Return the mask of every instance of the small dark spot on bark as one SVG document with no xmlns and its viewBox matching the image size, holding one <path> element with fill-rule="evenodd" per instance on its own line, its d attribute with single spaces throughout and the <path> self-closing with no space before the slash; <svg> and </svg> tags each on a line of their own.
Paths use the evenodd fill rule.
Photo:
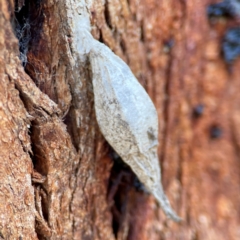
<svg viewBox="0 0 240 240">
<path fill-rule="evenodd" d="M 104 43 L 102 31 L 100 29 L 99 38 L 99 42 Z"/>
<path fill-rule="evenodd" d="M 169 40 L 165 42 L 165 46 L 170 47 L 168 48 L 172 48 L 174 45 L 174 39 L 169 39 Z"/>
<path fill-rule="evenodd" d="M 91 10 L 91 24 L 94 25 L 96 21 L 97 15 L 95 10 Z"/>
<path fill-rule="evenodd" d="M 140 39 L 143 43 L 145 38 L 144 33 L 144 23 L 145 22 L 141 21 L 140 29 L 141 31 Z"/>
<path fill-rule="evenodd" d="M 235 18 L 236 16 L 240 14 L 240 1 L 238 0 L 224 0 L 224 1 L 217 3 L 212 4 L 207 7 L 207 14 L 210 19 L 213 18 L 225 17 L 230 18 Z"/>
<path fill-rule="evenodd" d="M 173 48 L 175 41 L 174 43 L 174 39 L 170 39 L 164 42 L 163 52 L 164 51 L 166 53 L 171 52 L 169 51 Z"/>
<path fill-rule="evenodd" d="M 204 111 L 204 105 L 203 104 L 199 104 L 195 106 L 193 110 L 193 116 L 194 118 L 198 118 L 202 116 Z"/>
<path fill-rule="evenodd" d="M 126 53 L 126 44 L 124 40 L 122 39 L 121 38 L 120 44 L 121 50 L 122 48 L 123 53 Z"/>
<path fill-rule="evenodd" d="M 231 64 L 240 54 L 240 27 L 237 27 L 230 29 L 226 32 L 223 43 L 222 48 L 223 53 L 226 63 Z"/>
<path fill-rule="evenodd" d="M 157 139 L 154 133 L 154 130 L 151 128 L 149 128 L 147 132 L 149 141 L 151 142 L 155 142 Z"/>
<path fill-rule="evenodd" d="M 234 15 L 234 11 L 233 7 L 230 3 L 229 1 L 224 1 L 214 4 L 212 4 L 207 7 L 207 13 L 208 17 L 233 17 Z"/>
<path fill-rule="evenodd" d="M 213 139 L 217 139 L 221 137 L 223 133 L 221 127 L 217 125 L 214 125 L 210 127 L 210 137 Z"/>
</svg>

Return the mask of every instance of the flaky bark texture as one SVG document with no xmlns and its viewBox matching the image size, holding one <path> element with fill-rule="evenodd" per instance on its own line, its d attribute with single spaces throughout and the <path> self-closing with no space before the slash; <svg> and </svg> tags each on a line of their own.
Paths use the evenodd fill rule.
<svg viewBox="0 0 240 240">
<path fill-rule="evenodd" d="M 124 165 L 105 141 L 100 132 L 95 117 L 92 84 L 88 61 L 78 62 L 71 48 L 72 34 L 71 17 L 66 10 L 77 11 L 75 0 L 18 0 L 0 0 L 0 7 L 0 190 L 0 239 L 26 239 L 143 240 L 175 239 L 194 240 L 240 240 L 240 107 L 240 60 L 236 59 L 229 67 L 220 53 L 225 32 L 239 23 L 239 19 L 218 18 L 208 19 L 206 7 L 214 1 L 150 0 L 94 0 L 90 10 L 93 36 L 108 46 L 129 65 L 135 75 L 148 92 L 158 110 L 159 122 L 159 160 L 161 164 L 163 185 L 173 207 L 184 220 L 180 225 L 167 219 L 157 205 L 154 198 L 145 192 L 128 166 Z"/>
</svg>

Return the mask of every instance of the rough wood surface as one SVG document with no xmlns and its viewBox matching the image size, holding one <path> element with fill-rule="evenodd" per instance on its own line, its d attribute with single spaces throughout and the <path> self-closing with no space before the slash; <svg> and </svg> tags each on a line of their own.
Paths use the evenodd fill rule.
<svg viewBox="0 0 240 240">
<path fill-rule="evenodd" d="M 131 0 L 94 1 L 90 10 L 93 36 L 107 45 L 129 65 L 135 75 L 148 92 L 157 108 L 159 119 L 159 157 L 162 168 L 162 178 L 164 187 L 173 207 L 185 221 L 180 224 L 167 220 L 153 198 L 142 190 L 131 170 L 121 162 L 101 136 L 95 119 L 92 84 L 88 69 L 88 62 L 77 63 L 71 48 L 72 31 L 66 9 L 77 11 L 74 7 L 77 1 L 25 0 L 14 1 L 2 0 L 0 4 L 0 144 L 0 239 L 36 239 L 133 240 L 162 239 L 207 240 L 224 239 L 235 240 L 240 239 L 239 225 L 240 219 L 240 176 L 239 169 L 240 130 L 239 92 L 240 86 L 240 59 L 236 59 L 230 66 L 225 63 L 221 52 L 223 39 L 227 30 L 239 25 L 239 19 L 226 18 L 208 19 L 207 6 L 217 1 Z M 21 60 L 27 59 L 25 70 L 20 62 L 18 47 L 19 42 L 23 53 L 27 53 L 26 58 L 22 55 Z M 19 37 L 19 29 L 22 36 L 18 41 L 13 32 Z M 18 28 L 18 23 L 26 28 Z M 14 3 L 17 9 L 14 13 Z"/>
</svg>

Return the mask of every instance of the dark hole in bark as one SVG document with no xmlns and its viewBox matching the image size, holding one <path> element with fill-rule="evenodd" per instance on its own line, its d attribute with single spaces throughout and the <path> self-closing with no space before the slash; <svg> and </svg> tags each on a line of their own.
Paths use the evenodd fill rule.
<svg viewBox="0 0 240 240">
<path fill-rule="evenodd" d="M 28 63 L 28 60 L 27 55 L 30 48 L 32 44 L 37 45 L 38 45 L 38 42 L 39 36 L 41 32 L 43 21 L 43 13 L 41 10 L 41 5 L 42 1 L 40 0 L 28 0 L 22 1 L 15 0 L 15 15 L 13 19 L 13 26 L 15 34 L 19 41 L 19 50 L 20 54 L 19 57 L 21 61 L 23 66 L 26 67 Z"/>
<path fill-rule="evenodd" d="M 109 183 L 108 194 L 108 201 L 111 207 L 112 217 L 112 223 L 113 231 L 116 237 L 118 236 L 118 232 L 120 231 L 125 220 L 126 220 L 126 216 L 128 209 L 129 194 L 131 189 L 134 189 L 141 192 L 145 192 L 145 188 L 143 184 L 138 180 L 137 176 L 133 173 L 131 169 L 127 164 L 123 162 L 121 158 L 112 150 L 110 154 L 113 160 L 114 160 L 114 164 L 112 169 Z"/>
<path fill-rule="evenodd" d="M 29 0 L 24 1 L 24 5 L 21 1 L 21 6 L 19 1 L 15 1 L 15 10 L 14 27 L 13 25 L 15 34 L 19 41 L 19 50 L 20 54 L 19 57 L 24 67 L 26 66 L 27 62 L 27 57 L 28 47 L 31 36 L 30 30 L 29 13 Z"/>
<path fill-rule="evenodd" d="M 106 22 L 109 28 L 112 29 L 111 19 L 109 10 L 108 5 L 108 1 L 106 1 L 104 10 L 104 14 Z"/>
</svg>

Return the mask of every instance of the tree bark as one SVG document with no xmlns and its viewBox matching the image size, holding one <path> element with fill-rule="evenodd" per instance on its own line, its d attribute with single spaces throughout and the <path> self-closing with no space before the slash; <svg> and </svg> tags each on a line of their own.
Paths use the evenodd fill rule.
<svg viewBox="0 0 240 240">
<path fill-rule="evenodd" d="M 147 91 L 157 108 L 159 119 L 159 159 L 162 170 L 163 186 L 172 206 L 183 219 L 182 223 L 176 223 L 166 218 L 153 196 L 145 192 L 143 187 L 129 167 L 121 161 L 101 135 L 95 117 L 92 85 L 88 62 L 77 62 L 71 47 L 73 35 L 71 20 L 67 10 L 78 11 L 77 3 L 86 1 L 60 0 L 0 0 L 0 7 L 0 155 L 0 239 L 61 239 L 108 240 L 182 239 L 187 240 L 240 239 L 239 223 L 240 219 L 240 132 L 239 128 L 240 120 L 240 96 L 238 92 L 240 88 L 240 60 L 236 58 L 231 64 L 225 62 L 221 52 L 224 36 L 227 30 L 239 25 L 239 19 L 224 16 L 209 19 L 206 8 L 215 1 L 151 0 L 119 0 L 93 1 L 90 10 L 93 36 L 110 48 L 128 64 L 136 77 Z"/>
</svg>

